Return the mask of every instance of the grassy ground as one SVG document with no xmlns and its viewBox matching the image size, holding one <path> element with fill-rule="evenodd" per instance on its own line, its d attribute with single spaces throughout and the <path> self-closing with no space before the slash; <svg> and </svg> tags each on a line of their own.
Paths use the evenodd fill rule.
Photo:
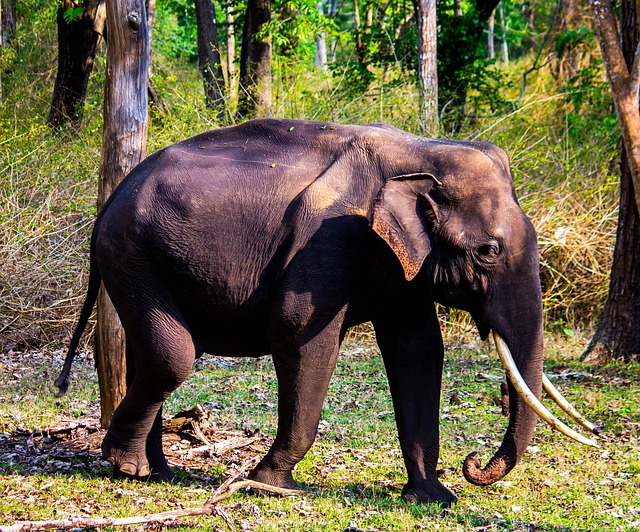
<svg viewBox="0 0 640 532">
<path fill-rule="evenodd" d="M 486 461 L 501 438 L 507 423 L 496 403 L 501 373 L 495 354 L 479 341 L 453 339 L 447 352 L 441 414 L 442 468 L 453 468 L 442 480 L 460 497 L 453 509 L 406 503 L 399 497 L 405 474 L 395 432 L 394 418 L 381 359 L 372 340 L 363 335 L 346 343 L 329 391 L 316 444 L 297 469 L 296 476 L 304 488 L 304 495 L 293 498 L 261 497 L 239 492 L 221 503 L 228 522 L 218 515 L 185 519 L 170 527 L 184 530 L 196 526 L 211 530 L 239 529 L 246 530 L 344 530 L 351 526 L 364 530 L 630 530 L 640 528 L 640 405 L 640 369 L 638 365 L 591 367 L 578 362 L 584 343 L 577 338 L 547 350 L 546 373 L 576 406 L 603 427 L 608 436 L 599 450 L 583 447 L 540 425 L 523 461 L 503 481 L 483 489 L 466 484 L 460 470 L 462 460 L 471 451 L 480 451 Z M 166 415 L 201 404 L 209 414 L 207 425 L 211 439 L 231 434 L 252 435 L 253 444 L 225 452 L 197 453 L 202 442 L 170 436 L 165 443 L 170 460 L 179 466 L 179 485 L 161 485 L 113 479 L 97 451 L 102 433 L 95 428 L 98 417 L 95 376 L 87 353 L 76 365 L 71 390 L 62 400 L 52 397 L 50 383 L 61 364 L 61 352 L 47 353 L 10 353 L 0 364 L 0 524 L 12 524 L 15 520 L 60 518 L 74 515 L 129 516 L 200 505 L 225 477 L 234 475 L 242 463 L 265 452 L 276 427 L 276 384 L 270 360 L 202 358 L 190 378 L 169 401 Z"/>
</svg>

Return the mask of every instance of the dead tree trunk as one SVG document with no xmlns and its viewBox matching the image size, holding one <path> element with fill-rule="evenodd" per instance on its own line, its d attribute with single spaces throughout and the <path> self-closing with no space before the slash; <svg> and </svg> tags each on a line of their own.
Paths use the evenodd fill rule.
<svg viewBox="0 0 640 532">
<path fill-rule="evenodd" d="M 622 21 L 622 50 L 619 45 L 618 34 L 611 4 L 599 1 L 591 4 L 598 31 L 598 35 L 622 132 L 623 146 L 621 157 L 621 174 L 619 214 L 616 243 L 614 251 L 608 298 L 595 333 L 585 354 L 586 360 L 599 362 L 614 357 L 620 357 L 629 360 L 640 355 L 640 184 L 638 179 L 640 167 L 640 112 L 638 104 L 638 80 L 640 76 L 640 55 L 637 50 L 640 30 L 636 5 L 634 1 L 625 0 L 621 1 Z"/>
<path fill-rule="evenodd" d="M 223 94 L 224 82 L 221 65 L 221 61 L 215 16 L 215 8 L 212 0 L 195 0 L 195 6 L 197 23 L 198 53 L 199 67 L 203 77 L 205 100 L 206 107 L 213 110 L 217 110 L 218 118 L 223 119 L 225 115 L 225 103 Z"/>
<path fill-rule="evenodd" d="M 271 0 L 248 0 L 243 31 L 240 70 L 240 81 L 238 111 L 239 118 L 247 118 L 251 116 L 266 116 L 270 114 L 271 100 L 271 63 L 272 51 L 271 38 L 260 34 L 271 19 Z"/>
<path fill-rule="evenodd" d="M 98 207 L 102 206 L 113 190 L 129 171 L 142 160 L 146 146 L 148 106 L 147 91 L 149 65 L 149 38 L 144 4 L 144 0 L 107 0 L 108 13 L 107 18 L 108 43 L 107 54 L 107 77 L 105 87 L 103 143 L 98 196 Z M 109 424 L 114 411 L 126 392 L 126 373 L 124 332 L 116 313 L 107 295 L 102 288 L 98 301 L 98 318 L 95 351 L 95 357 L 101 395 L 101 425 L 106 428 Z"/>
<path fill-rule="evenodd" d="M 89 77 L 93 67 L 96 52 L 102 36 L 105 18 L 105 7 L 104 0 L 85 0 L 83 6 L 84 10 L 80 16 L 74 20 L 65 21 L 65 14 L 70 9 L 78 7 L 73 0 L 63 0 L 58 8 L 57 15 L 58 37 L 58 68 L 49 115 L 47 120 L 50 127 L 57 129 L 67 125 L 78 125 L 82 117 Z"/>
<path fill-rule="evenodd" d="M 416 6 L 418 22 L 418 77 L 420 104 L 420 114 L 423 124 L 423 130 L 426 135 L 437 136 L 438 132 L 438 85 L 436 55 L 436 0 L 418 0 Z"/>
</svg>

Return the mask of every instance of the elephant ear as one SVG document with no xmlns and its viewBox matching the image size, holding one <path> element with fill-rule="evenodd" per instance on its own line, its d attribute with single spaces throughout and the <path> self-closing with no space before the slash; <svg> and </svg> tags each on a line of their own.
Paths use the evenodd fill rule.
<svg viewBox="0 0 640 532">
<path fill-rule="evenodd" d="M 411 280 L 416 276 L 432 247 L 431 227 L 437 219 L 437 212 L 435 204 L 428 195 L 429 191 L 440 182 L 430 174 L 412 174 L 408 176 L 400 176 L 392 178 L 385 183 L 374 202 L 372 228 L 392 249 L 402 265 L 406 279 Z"/>
</svg>

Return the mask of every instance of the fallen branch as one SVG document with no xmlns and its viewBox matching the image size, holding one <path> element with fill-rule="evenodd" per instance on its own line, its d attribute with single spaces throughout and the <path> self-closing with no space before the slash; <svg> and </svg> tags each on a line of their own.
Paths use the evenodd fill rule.
<svg viewBox="0 0 640 532">
<path fill-rule="evenodd" d="M 206 515 L 217 513 L 215 505 L 219 502 L 229 497 L 239 490 L 246 488 L 251 488 L 264 492 L 282 496 L 296 496 L 302 494 L 302 491 L 276 487 L 251 480 L 234 481 L 241 473 L 225 481 L 202 506 L 195 508 L 189 508 L 144 515 L 120 518 L 94 518 L 86 516 L 78 517 L 71 517 L 63 519 L 38 521 L 21 521 L 9 526 L 0 526 L 0 532 L 26 532 L 52 530 L 67 530 L 81 528 L 99 528 L 109 526 L 121 526 L 152 523 L 169 524 L 179 518 Z M 228 520 L 224 520 L 229 524 Z"/>
<path fill-rule="evenodd" d="M 224 453 L 230 450 L 239 449 L 247 446 L 261 439 L 261 436 L 255 436 L 253 437 L 238 437 L 225 440 L 218 442 L 200 446 L 189 449 L 183 453 L 189 456 L 207 451 L 213 451 L 217 453 Z"/>
</svg>

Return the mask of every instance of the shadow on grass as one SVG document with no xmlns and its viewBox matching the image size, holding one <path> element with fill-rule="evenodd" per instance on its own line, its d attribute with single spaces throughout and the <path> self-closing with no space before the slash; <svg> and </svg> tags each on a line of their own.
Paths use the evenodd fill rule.
<svg viewBox="0 0 640 532">
<path fill-rule="evenodd" d="M 542 525 L 515 519 L 509 519 L 496 515 L 483 515 L 480 509 L 471 511 L 454 505 L 448 507 L 435 503 L 431 504 L 411 503 L 403 499 L 401 495 L 402 487 L 380 483 L 376 483 L 368 485 L 361 483 L 337 483 L 335 484 L 306 484 L 301 486 L 308 495 L 317 498 L 345 501 L 351 506 L 359 506 L 382 514 L 386 512 L 400 509 L 410 514 L 416 523 L 416 528 L 420 527 L 419 523 L 428 522 L 428 528 L 434 526 L 434 520 L 438 521 L 444 529 L 452 528 L 456 525 L 463 525 L 465 529 L 481 531 L 502 530 L 548 532 L 568 532 L 572 530 L 564 526 Z"/>
<path fill-rule="evenodd" d="M 20 429 L 7 433 L 0 433 L 0 476 L 31 476 L 74 477 L 89 480 L 112 478 L 122 479 L 127 477 L 114 475 L 113 466 L 102 457 L 100 447 L 106 431 L 97 427 L 97 423 L 78 423 L 66 428 L 49 431 L 31 431 Z M 183 461 L 173 467 L 176 477 L 176 484 L 187 487 L 217 487 L 225 480 L 222 474 L 229 464 L 227 459 L 199 457 L 188 462 Z M 144 483 L 154 481 L 143 479 L 129 479 L 133 481 Z M 170 460 L 176 454 L 165 448 Z M 216 465 L 220 469 L 220 474 L 210 472 Z M 236 455 L 235 460 L 243 460 Z"/>
</svg>

